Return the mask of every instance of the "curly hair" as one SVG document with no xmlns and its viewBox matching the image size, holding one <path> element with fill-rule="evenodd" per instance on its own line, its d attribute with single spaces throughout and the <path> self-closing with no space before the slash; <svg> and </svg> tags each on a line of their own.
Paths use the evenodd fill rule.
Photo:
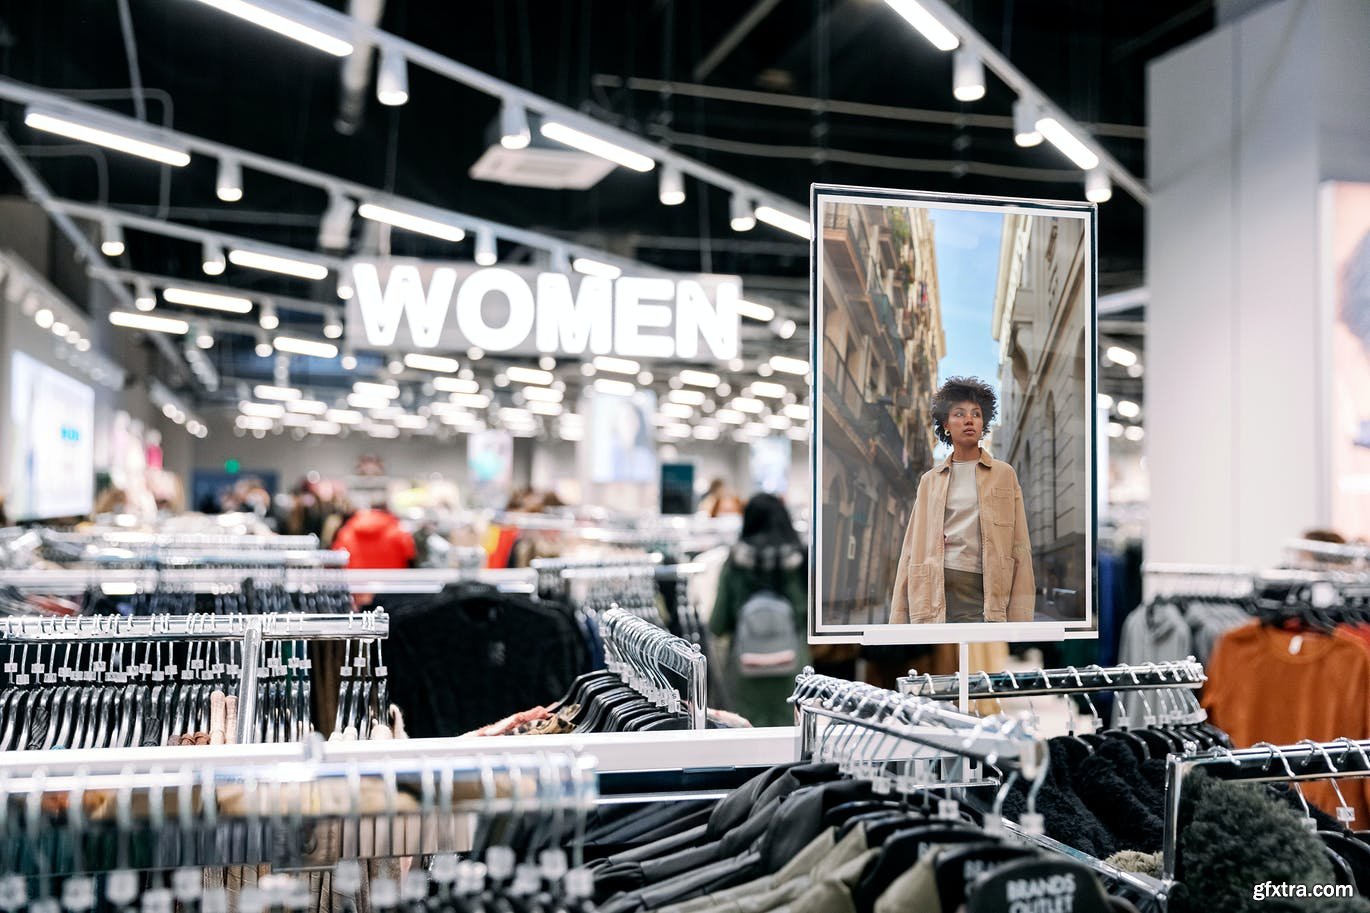
<svg viewBox="0 0 1370 913">
<path fill-rule="evenodd" d="M 987 430 L 997 414 L 997 397 L 994 391 L 988 384 L 976 377 L 953 376 L 947 379 L 933 397 L 932 406 L 935 433 L 938 439 L 944 443 L 951 444 L 950 435 L 945 426 L 951 409 L 956 403 L 973 402 L 981 408 L 983 415 L 983 427 Z"/>
</svg>

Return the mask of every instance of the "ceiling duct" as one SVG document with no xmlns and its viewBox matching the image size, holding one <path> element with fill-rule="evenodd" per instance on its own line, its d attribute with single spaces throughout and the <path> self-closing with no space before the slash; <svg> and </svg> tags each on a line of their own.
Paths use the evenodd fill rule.
<svg viewBox="0 0 1370 913">
<path fill-rule="evenodd" d="M 510 148 L 502 142 L 504 116 L 497 116 L 486 130 L 488 149 L 469 170 L 469 176 L 475 179 L 517 186 L 559 190 L 585 190 L 593 187 L 617 167 L 614 162 L 571 148 L 542 136 L 538 128 L 542 118 L 533 112 L 527 112 L 528 127 L 526 143 L 522 148 Z"/>
</svg>

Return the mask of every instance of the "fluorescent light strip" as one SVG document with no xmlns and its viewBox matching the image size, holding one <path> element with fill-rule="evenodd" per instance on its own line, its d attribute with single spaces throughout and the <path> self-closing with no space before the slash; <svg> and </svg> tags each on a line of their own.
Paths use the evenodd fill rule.
<svg viewBox="0 0 1370 913">
<path fill-rule="evenodd" d="M 716 388 L 721 382 L 720 376 L 714 373 L 690 369 L 684 369 L 677 375 L 683 384 L 708 388 Z"/>
<path fill-rule="evenodd" d="M 281 386 L 263 385 L 257 385 L 253 391 L 254 396 L 259 399 L 278 401 L 292 401 L 300 399 L 302 395 L 299 389 Z"/>
<path fill-rule="evenodd" d="M 29 127 L 84 142 L 88 142 L 176 167 L 183 167 L 189 163 L 190 155 L 183 150 L 135 138 L 56 115 L 29 108 L 24 121 Z"/>
<path fill-rule="evenodd" d="M 759 399 L 744 397 L 737 397 L 731 403 L 732 408 L 738 411 L 746 413 L 758 414 L 764 410 L 765 406 Z"/>
<path fill-rule="evenodd" d="M 338 353 L 338 347 L 330 343 L 284 336 L 278 336 L 273 341 L 273 346 L 277 351 L 300 355 L 331 359 L 336 357 Z"/>
<path fill-rule="evenodd" d="M 745 422 L 746 418 L 743 412 L 732 409 L 720 409 L 714 414 L 714 418 L 721 423 L 739 425 Z"/>
<path fill-rule="evenodd" d="M 662 403 L 658 410 L 661 415 L 676 419 L 687 419 L 693 416 L 694 412 L 693 408 L 688 405 L 672 402 Z"/>
<path fill-rule="evenodd" d="M 112 311 L 109 315 L 110 324 L 124 328 L 166 333 L 176 335 L 185 335 L 189 330 L 189 322 L 180 319 L 155 316 L 138 312 Z"/>
<path fill-rule="evenodd" d="M 324 418 L 328 421 L 341 425 L 354 425 L 361 424 L 364 419 L 363 414 L 359 411 L 348 409 L 330 409 L 325 413 Z"/>
<path fill-rule="evenodd" d="M 352 393 L 347 398 L 348 405 L 355 409 L 380 409 L 388 407 L 390 403 L 390 399 L 383 396 L 378 396 L 359 393 Z"/>
<path fill-rule="evenodd" d="M 540 386 L 550 386 L 556 379 L 552 372 L 520 366 L 511 366 L 504 371 L 505 375 L 510 382 Z"/>
<path fill-rule="evenodd" d="M 353 53 L 354 47 L 350 42 L 243 0 L 199 0 L 204 4 L 336 57 L 346 57 Z"/>
<path fill-rule="evenodd" d="M 537 415 L 550 416 L 557 416 L 561 414 L 563 410 L 563 406 L 559 403 L 547 402 L 539 402 L 535 401 L 529 403 L 527 407 L 529 411 Z"/>
<path fill-rule="evenodd" d="M 773 320 L 776 314 L 773 307 L 739 298 L 736 302 L 735 308 L 739 316 L 750 319 L 766 322 Z"/>
<path fill-rule="evenodd" d="M 812 239 L 811 227 L 808 221 L 770 206 L 763 205 L 755 207 L 755 218 L 772 226 L 806 239 Z"/>
<path fill-rule="evenodd" d="M 1099 157 L 1086 146 L 1084 142 L 1077 137 L 1053 117 L 1045 117 L 1037 121 L 1036 128 L 1039 133 L 1056 147 L 1080 168 L 1087 171 L 1096 168 L 1099 164 Z"/>
<path fill-rule="evenodd" d="M 596 356 L 591 363 L 599 371 L 636 376 L 641 370 L 641 366 L 637 361 L 609 356 Z"/>
<path fill-rule="evenodd" d="M 238 408 L 242 415 L 262 418 L 277 419 L 281 418 L 285 412 L 285 407 L 277 403 L 260 403 L 249 401 L 240 401 Z"/>
<path fill-rule="evenodd" d="M 480 386 L 478 381 L 447 377 L 436 377 L 431 381 L 435 390 L 448 393 L 464 393 L 473 394 L 480 392 Z"/>
<path fill-rule="evenodd" d="M 480 409 L 488 408 L 490 404 L 490 398 L 483 394 L 476 393 L 472 394 L 458 393 L 453 393 L 449 399 L 452 404 L 469 408 Z"/>
<path fill-rule="evenodd" d="M 403 360 L 405 365 L 411 368 L 445 374 L 450 374 L 458 371 L 459 365 L 457 360 L 449 357 L 418 353 L 410 353 L 405 355 Z"/>
<path fill-rule="evenodd" d="M 544 120 L 540 127 L 540 132 L 544 137 L 578 149 L 639 172 L 650 172 L 657 165 L 652 158 L 624 148 L 554 121 Z"/>
<path fill-rule="evenodd" d="M 395 417 L 393 421 L 396 427 L 411 430 L 419 430 L 427 428 L 428 424 L 428 419 L 419 415 L 403 414 Z"/>
<path fill-rule="evenodd" d="M 341 433 L 342 427 L 339 423 L 327 421 L 316 421 L 308 427 L 309 432 L 313 434 L 324 435 L 337 435 Z"/>
<path fill-rule="evenodd" d="M 301 399 L 289 402 L 285 408 L 291 412 L 317 416 L 324 415 L 328 410 L 327 404 L 321 401 Z"/>
<path fill-rule="evenodd" d="M 271 430 L 274 424 L 272 419 L 262 417 L 242 415 L 235 420 L 235 425 L 243 430 L 266 431 Z"/>
<path fill-rule="evenodd" d="M 354 393 L 382 397 L 388 399 L 398 398 L 400 394 L 399 388 L 394 385 L 361 381 L 356 381 L 353 386 Z"/>
<path fill-rule="evenodd" d="M 782 398 L 789 392 L 787 387 L 781 384 L 777 383 L 762 381 L 755 381 L 750 386 L 751 393 L 753 397 L 778 398 Z"/>
<path fill-rule="evenodd" d="M 288 427 L 307 427 L 317 421 L 313 416 L 304 414 L 286 413 L 280 420 L 281 424 Z"/>
<path fill-rule="evenodd" d="M 522 392 L 524 397 L 528 402 L 557 403 L 562 402 L 564 395 L 561 391 L 553 389 L 541 387 L 525 387 Z"/>
<path fill-rule="evenodd" d="M 679 389 L 670 391 L 667 397 L 669 401 L 695 407 L 701 406 L 705 402 L 706 398 L 705 394 L 701 391 Z"/>
<path fill-rule="evenodd" d="M 236 296 L 230 296 L 174 287 L 163 288 L 162 297 L 167 303 L 210 309 L 244 315 L 252 310 L 252 303 L 249 299 Z"/>
<path fill-rule="evenodd" d="M 465 237 L 466 233 L 462 228 L 442 222 L 371 203 L 362 203 L 356 211 L 363 218 L 422 234 L 453 242 L 461 242 Z"/>
<path fill-rule="evenodd" d="M 810 407 L 799 403 L 786 405 L 782 411 L 785 416 L 797 421 L 805 421 L 811 419 L 811 412 Z"/>
<path fill-rule="evenodd" d="M 774 370 L 779 372 L 803 376 L 808 374 L 810 369 L 809 361 L 785 356 L 772 356 L 768 363 Z"/>
<path fill-rule="evenodd" d="M 394 426 L 378 425 L 373 424 L 364 429 L 368 435 L 375 438 L 392 439 L 398 438 L 400 434 L 400 430 Z"/>
<path fill-rule="evenodd" d="M 573 259 L 572 268 L 576 271 L 585 275 L 609 279 L 617 279 L 622 273 L 622 269 L 616 266 L 589 258 L 580 257 Z"/>
<path fill-rule="evenodd" d="M 936 48 L 943 51 L 954 51 L 960 44 L 959 39 L 916 0 L 885 0 L 888 5 L 926 38 Z"/>
<path fill-rule="evenodd" d="M 322 264 L 272 255 L 259 252 L 240 249 L 233 249 L 228 252 L 228 261 L 237 266 L 271 272 L 311 280 L 322 280 L 328 276 L 328 268 Z"/>
<path fill-rule="evenodd" d="M 636 385 L 628 382 L 604 378 L 596 379 L 593 386 L 596 391 L 603 394 L 628 397 L 634 395 L 637 391 Z"/>
</svg>

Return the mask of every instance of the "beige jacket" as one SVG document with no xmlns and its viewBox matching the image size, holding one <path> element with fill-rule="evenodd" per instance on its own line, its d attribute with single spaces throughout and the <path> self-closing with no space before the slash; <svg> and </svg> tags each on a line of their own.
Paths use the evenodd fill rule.
<svg viewBox="0 0 1370 913">
<path fill-rule="evenodd" d="M 976 473 L 979 507 L 985 601 L 984 620 L 988 622 L 1032 622 L 1035 609 L 1035 581 L 1023 496 L 1013 468 L 982 450 Z M 946 613 L 943 563 L 944 539 L 943 527 L 951 473 L 951 457 L 929 471 L 920 479 L 914 509 L 903 543 L 892 596 L 890 624 L 945 623 Z"/>
</svg>

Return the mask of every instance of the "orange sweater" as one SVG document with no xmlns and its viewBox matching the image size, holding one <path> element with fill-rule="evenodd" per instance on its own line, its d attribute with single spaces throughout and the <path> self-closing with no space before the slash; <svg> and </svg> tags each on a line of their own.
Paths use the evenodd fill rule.
<svg viewBox="0 0 1370 913">
<path fill-rule="evenodd" d="M 1329 742 L 1343 736 L 1355 739 L 1370 738 L 1370 650 L 1352 634 L 1284 631 L 1256 622 L 1229 631 L 1219 640 L 1208 666 L 1209 680 L 1201 700 L 1213 723 L 1230 734 L 1236 747 L 1245 748 L 1263 740 L 1282 747 L 1306 739 Z M 1338 781 L 1345 798 L 1356 813 L 1353 828 L 1365 828 L 1370 821 L 1370 789 L 1362 778 Z M 1332 814 L 1339 803 L 1329 782 L 1306 782 L 1301 787 L 1307 800 Z M 1273 770 L 1283 769 L 1276 757 Z"/>
</svg>

